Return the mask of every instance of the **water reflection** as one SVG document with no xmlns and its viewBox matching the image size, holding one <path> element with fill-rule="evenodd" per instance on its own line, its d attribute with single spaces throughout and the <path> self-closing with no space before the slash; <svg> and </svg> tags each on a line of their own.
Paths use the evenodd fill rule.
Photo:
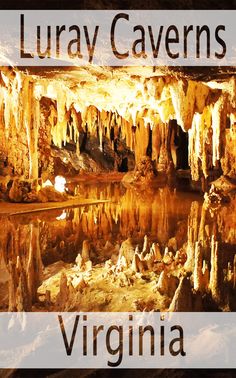
<svg viewBox="0 0 236 378">
<path fill-rule="evenodd" d="M 95 199 L 110 199 L 106 203 L 82 206 L 72 209 L 56 210 L 19 216 L 5 217 L 1 219 L 0 249 L 1 253 L 0 260 L 1 275 L 0 284 L 0 293 L 2 309 L 16 310 L 31 309 L 37 297 L 37 289 L 43 278 L 43 268 L 57 261 L 74 262 L 76 257 L 81 250 L 83 241 L 87 240 L 91 243 L 93 264 L 101 263 L 110 258 L 110 254 L 118 253 L 121 243 L 129 237 L 138 244 L 143 242 L 144 235 L 148 235 L 150 242 L 158 242 L 163 254 L 167 245 L 171 251 L 175 244 L 174 252 L 184 247 L 187 254 L 186 270 L 194 272 L 196 261 L 196 243 L 201 243 L 201 251 L 200 266 L 196 280 L 201 280 L 202 264 L 208 265 L 209 270 L 214 264 L 216 260 L 212 261 L 212 235 L 218 243 L 216 275 L 214 279 L 214 286 L 222 286 L 227 277 L 232 273 L 231 281 L 235 280 L 234 263 L 234 258 L 236 242 L 236 224 L 235 214 L 236 202 L 234 198 L 229 205 L 223 206 L 214 213 L 203 205 L 201 198 L 191 193 L 176 192 L 167 187 L 139 192 L 129 188 L 125 188 L 119 183 L 100 184 L 88 183 L 78 185 L 73 187 L 82 198 Z M 113 247 L 106 249 L 106 254 L 102 252 L 109 241 Z"/>
</svg>

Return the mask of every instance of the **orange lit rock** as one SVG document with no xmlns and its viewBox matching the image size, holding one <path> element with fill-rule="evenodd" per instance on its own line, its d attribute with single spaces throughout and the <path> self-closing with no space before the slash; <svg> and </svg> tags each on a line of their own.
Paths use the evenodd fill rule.
<svg viewBox="0 0 236 378">
<path fill-rule="evenodd" d="M 169 310 L 171 312 L 185 312 L 192 311 L 193 309 L 193 300 L 191 286 L 189 278 L 186 276 L 180 279 L 179 285 L 177 289 L 170 305 Z"/>
</svg>

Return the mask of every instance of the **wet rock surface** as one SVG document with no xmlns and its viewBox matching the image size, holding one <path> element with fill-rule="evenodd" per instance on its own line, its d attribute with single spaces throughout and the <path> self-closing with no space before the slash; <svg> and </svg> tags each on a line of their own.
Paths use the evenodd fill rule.
<svg viewBox="0 0 236 378">
<path fill-rule="evenodd" d="M 2 193 L 4 200 L 16 203 L 35 203 L 58 202 L 62 202 L 67 200 L 71 198 L 68 194 L 64 192 L 62 193 L 55 189 L 52 185 L 44 187 L 40 186 L 37 181 L 27 180 L 21 180 L 17 178 L 9 181 L 7 185 L 4 186 L 3 183 L 0 190 Z"/>
<path fill-rule="evenodd" d="M 3 220 L 4 232 L 1 237 L 0 243 L 4 252 L 1 262 L 2 270 L 5 274 L 1 273 L 0 292 L 2 299 L 2 309 L 64 310 L 89 311 L 163 311 L 167 310 L 190 311 L 231 310 L 235 309 L 236 263 L 235 251 L 236 237 L 234 230 L 235 199 L 231 198 L 229 203 L 220 202 L 216 208 L 206 200 L 202 205 L 200 199 L 187 199 L 186 194 L 182 197 L 166 188 L 160 188 L 156 194 L 145 196 L 132 189 L 122 189 L 120 184 L 101 184 L 101 188 L 96 188 L 92 182 L 90 186 L 82 185 L 81 190 L 94 198 L 95 191 L 102 196 L 111 196 L 115 202 L 80 208 L 53 212 L 50 219 L 50 213 L 35 217 L 31 215 Z"/>
<path fill-rule="evenodd" d="M 134 171 L 128 173 L 124 176 L 123 180 L 125 183 L 137 185 L 147 185 L 152 183 L 157 174 L 154 164 L 152 161 L 150 157 L 142 157 L 142 158 L 139 162 L 135 167 Z"/>
</svg>

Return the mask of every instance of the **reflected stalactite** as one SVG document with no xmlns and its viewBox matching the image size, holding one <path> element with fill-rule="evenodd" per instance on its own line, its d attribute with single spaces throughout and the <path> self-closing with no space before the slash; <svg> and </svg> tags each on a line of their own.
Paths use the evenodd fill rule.
<svg viewBox="0 0 236 378">
<path fill-rule="evenodd" d="M 56 302 L 57 309 L 88 308 L 80 293 L 86 293 L 87 300 L 94 301 L 90 297 L 90 289 L 104 290 L 104 279 L 108 278 L 108 291 L 112 289 L 109 285 L 123 288 L 129 286 L 132 292 L 144 276 L 150 283 L 149 291 L 143 294 L 158 298 L 159 309 L 186 309 L 197 311 L 201 309 L 234 308 L 236 273 L 235 240 L 232 231 L 235 227 L 235 220 L 231 216 L 235 207 L 235 198 L 228 204 L 215 208 L 210 206 L 208 202 L 191 199 L 171 190 L 167 187 L 145 193 L 138 192 L 130 188 L 122 188 L 119 183 L 95 185 L 79 184 L 79 190 L 88 198 L 111 198 L 110 202 L 89 206 L 81 206 L 74 209 L 63 210 L 63 218 L 60 211 L 37 216 L 7 218 L 2 220 L 4 232 L 1 236 L 2 269 L 6 266 L 7 272 L 9 310 L 30 310 L 42 305 L 38 298 L 45 298 L 44 305 L 53 309 Z M 64 305 L 60 308 L 60 298 L 64 298 Z M 63 295 L 65 285 L 67 301 Z M 54 268 L 58 275 L 54 276 Z M 64 272 L 65 277 L 60 275 Z"/>
<path fill-rule="evenodd" d="M 220 271 L 219 250 L 219 245 L 218 241 L 215 241 L 215 237 L 213 236 L 212 235 L 211 244 L 211 269 L 210 274 L 209 289 L 211 290 L 212 296 L 215 301 L 219 301 L 220 299 L 220 286 L 221 288 L 220 281 Z"/>
<path fill-rule="evenodd" d="M 190 214 L 188 218 L 188 234 L 186 250 L 187 256 L 187 260 L 185 264 L 185 267 L 187 271 L 192 271 L 194 266 L 194 259 L 195 243 L 197 242 L 198 238 L 198 232 L 199 212 L 200 206 L 198 202 L 194 201 L 191 206 Z"/>
<path fill-rule="evenodd" d="M 9 274 L 8 289 L 8 311 L 31 311 L 32 307 L 37 300 L 37 290 L 41 283 L 43 270 L 42 259 L 40 245 L 39 225 L 38 222 L 34 222 L 28 225 L 17 225 L 14 221 L 12 222 L 8 219 L 2 222 L 4 226 L 5 234 L 1 239 L 1 248 L 6 268 Z"/>
</svg>

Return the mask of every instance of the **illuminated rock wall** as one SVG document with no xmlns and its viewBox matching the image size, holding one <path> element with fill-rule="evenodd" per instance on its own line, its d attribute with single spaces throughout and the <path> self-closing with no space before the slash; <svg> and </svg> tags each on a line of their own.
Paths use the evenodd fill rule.
<svg viewBox="0 0 236 378">
<path fill-rule="evenodd" d="M 230 78 L 223 82 L 204 82 L 182 79 L 171 76 L 157 76 L 147 77 L 139 70 L 137 75 L 133 75 L 128 71 L 110 70 L 103 68 L 86 70 L 82 68 L 77 71 L 54 73 L 49 77 L 42 75 L 29 75 L 8 69 L 1 70 L 0 93 L 0 110 L 1 114 L 0 125 L 1 158 L 13 169 L 13 174 L 20 175 L 33 179 L 41 175 L 44 170 L 50 169 L 50 149 L 51 143 L 60 148 L 71 142 L 76 145 L 76 154 L 80 155 L 79 133 L 86 133 L 97 138 L 102 152 L 104 138 L 110 141 L 111 148 L 114 149 L 117 140 L 124 140 L 128 148 L 135 153 L 136 163 L 145 155 L 149 154 L 156 163 L 157 169 L 165 171 L 175 160 L 175 136 L 171 121 L 176 120 L 178 125 L 189 135 L 189 161 L 192 177 L 196 182 L 203 174 L 207 178 L 211 169 L 222 167 L 224 173 L 235 178 L 235 162 L 236 158 L 235 145 L 236 132 L 235 123 L 235 77 Z"/>
</svg>

